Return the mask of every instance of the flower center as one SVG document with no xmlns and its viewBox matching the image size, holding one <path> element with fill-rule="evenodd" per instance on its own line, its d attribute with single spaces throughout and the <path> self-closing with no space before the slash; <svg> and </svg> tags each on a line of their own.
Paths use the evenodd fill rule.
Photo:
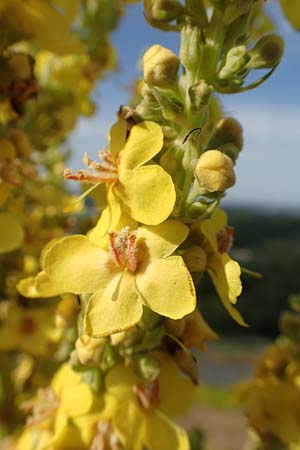
<svg viewBox="0 0 300 450">
<path fill-rule="evenodd" d="M 152 382 L 144 383 L 139 383 L 141 384 L 134 385 L 133 389 L 138 398 L 139 402 L 144 409 L 148 410 L 158 405 L 160 401 L 160 389 L 159 382 L 157 379 Z"/>
<path fill-rule="evenodd" d="M 122 269 L 127 269 L 132 272 L 136 271 L 138 264 L 138 250 L 136 242 L 136 232 L 130 232 L 129 227 L 125 227 L 118 232 L 109 232 L 109 246 L 110 252 L 115 263 Z"/>
<path fill-rule="evenodd" d="M 102 162 L 97 162 L 92 160 L 88 157 L 87 153 L 84 154 L 83 161 L 86 166 L 92 170 L 87 170 L 83 169 L 73 173 L 71 169 L 65 169 L 64 174 L 65 179 L 91 183 L 108 182 L 118 182 L 118 170 L 117 165 L 114 161 L 112 155 L 108 152 L 102 149 L 99 153 L 99 157 Z"/>
<path fill-rule="evenodd" d="M 217 235 L 217 239 L 218 249 L 219 253 L 228 253 L 231 249 L 233 242 L 233 238 L 234 228 L 229 226 L 225 226 Z"/>
<path fill-rule="evenodd" d="M 56 411 L 59 406 L 59 401 L 54 391 L 50 388 L 40 388 L 37 392 L 37 399 L 28 401 L 21 404 L 21 408 L 26 412 L 30 412 L 32 414 L 27 418 L 26 425 L 29 426 L 34 425 L 42 422 L 47 419 L 55 416 Z"/>
</svg>

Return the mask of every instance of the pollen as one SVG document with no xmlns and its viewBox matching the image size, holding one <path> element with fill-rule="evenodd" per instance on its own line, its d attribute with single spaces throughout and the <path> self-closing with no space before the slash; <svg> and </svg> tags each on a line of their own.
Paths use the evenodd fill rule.
<svg viewBox="0 0 300 450">
<path fill-rule="evenodd" d="M 118 232 L 109 232 L 109 244 L 110 252 L 112 256 L 114 261 L 119 267 L 123 269 L 127 269 L 131 272 L 135 272 L 137 268 L 138 264 L 138 250 L 136 240 L 136 232 L 130 232 L 129 227 L 125 227 Z"/>
</svg>

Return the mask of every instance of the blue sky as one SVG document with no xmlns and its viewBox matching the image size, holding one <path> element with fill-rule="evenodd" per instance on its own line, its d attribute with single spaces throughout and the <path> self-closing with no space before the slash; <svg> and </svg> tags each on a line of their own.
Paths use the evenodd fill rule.
<svg viewBox="0 0 300 450">
<path fill-rule="evenodd" d="M 285 208 L 300 208 L 300 35 L 293 31 L 280 13 L 277 2 L 273 0 L 269 6 L 270 11 L 277 23 L 279 33 L 285 38 L 286 48 L 282 63 L 270 79 L 260 87 L 247 93 L 222 96 L 222 101 L 225 113 L 236 117 L 244 127 L 245 144 L 236 167 L 237 185 L 229 191 L 225 201 L 232 204 L 253 205 L 278 209 Z M 119 58 L 119 69 L 117 73 L 111 74 L 97 86 L 94 97 L 99 107 L 97 114 L 90 120 L 82 119 L 71 137 L 71 145 L 75 152 L 69 165 L 75 169 L 82 167 L 82 155 L 86 150 L 92 157 L 96 157 L 97 150 L 107 144 L 106 135 L 115 118 L 119 105 L 128 103 L 128 88 L 141 73 L 139 62 L 145 49 L 154 44 L 159 43 L 178 53 L 179 39 L 177 33 L 165 33 L 150 27 L 143 18 L 141 3 L 128 5 L 127 11 L 118 28 L 111 37 Z"/>
</svg>

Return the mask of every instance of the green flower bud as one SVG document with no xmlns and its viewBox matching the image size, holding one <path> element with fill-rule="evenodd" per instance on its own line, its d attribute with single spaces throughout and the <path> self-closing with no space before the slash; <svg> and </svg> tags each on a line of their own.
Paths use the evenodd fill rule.
<svg viewBox="0 0 300 450">
<path fill-rule="evenodd" d="M 223 191 L 231 187 L 236 183 L 236 179 L 233 167 L 233 163 L 231 159 L 225 154 L 218 150 L 209 150 L 203 153 L 199 159 L 196 167 L 195 174 L 200 184 L 200 185 L 213 192 L 216 191 Z"/>
<path fill-rule="evenodd" d="M 185 24 L 182 28 L 182 35 L 180 51 L 180 60 L 183 66 L 188 70 L 193 72 L 198 66 L 201 54 L 201 46 L 203 43 L 203 38 L 201 34 L 201 31 L 198 26 L 190 25 L 192 24 Z"/>
<path fill-rule="evenodd" d="M 283 39 L 279 35 L 271 34 L 260 39 L 254 47 L 249 53 L 250 57 L 250 61 L 248 63 L 248 67 L 252 69 L 263 69 L 272 68 L 277 65 L 280 61 L 282 57 L 284 49 L 284 43 Z"/>
<path fill-rule="evenodd" d="M 211 95 L 213 92 L 213 87 L 209 85 L 203 80 L 201 80 L 201 81 L 191 86 L 188 91 L 191 103 L 191 109 L 195 111 L 197 111 L 207 104 Z"/>
<path fill-rule="evenodd" d="M 218 78 L 221 80 L 226 80 L 231 78 L 239 72 L 244 69 L 245 69 L 249 60 L 249 57 L 246 46 L 242 45 L 240 46 L 234 47 L 229 50 L 226 56 L 225 65 L 221 69 L 218 74 Z"/>
<path fill-rule="evenodd" d="M 192 246 L 183 256 L 183 258 L 187 267 L 190 272 L 198 272 L 202 273 L 205 270 L 207 262 L 207 257 L 205 251 L 199 246 Z"/>
<path fill-rule="evenodd" d="M 183 105 L 176 97 L 168 95 L 167 91 L 161 91 L 157 89 L 156 88 L 155 93 L 156 97 L 160 105 L 162 112 L 164 118 L 168 120 L 176 122 L 178 118 L 179 122 L 180 122 L 184 111 L 184 107 Z"/>
<path fill-rule="evenodd" d="M 153 22 L 169 22 L 177 19 L 181 14 L 184 10 L 182 6 L 178 1 L 174 0 L 144 0 L 144 11 L 146 19 L 151 23 Z"/>
<path fill-rule="evenodd" d="M 144 80 L 148 85 L 162 88 L 166 88 L 170 87 L 177 78 L 178 71 L 180 62 L 176 55 L 170 50 L 157 44 L 158 45 L 154 45 L 147 50 L 143 57 L 143 66 Z"/>
</svg>

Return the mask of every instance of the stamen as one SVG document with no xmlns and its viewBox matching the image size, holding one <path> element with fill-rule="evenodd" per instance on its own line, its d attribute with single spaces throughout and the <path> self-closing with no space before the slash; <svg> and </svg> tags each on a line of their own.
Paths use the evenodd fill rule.
<svg viewBox="0 0 300 450">
<path fill-rule="evenodd" d="M 158 379 L 154 380 L 156 381 L 151 382 L 138 384 L 133 386 L 133 390 L 134 392 L 137 396 L 140 403 L 142 407 L 148 410 L 158 405 L 160 400 L 160 387 Z"/>
<path fill-rule="evenodd" d="M 122 269 L 127 268 L 129 271 L 134 272 L 136 271 L 138 263 L 137 251 L 136 240 L 136 232 L 130 232 L 129 227 L 125 227 L 118 232 L 109 232 L 109 246 L 111 254 L 115 263 Z"/>
</svg>

